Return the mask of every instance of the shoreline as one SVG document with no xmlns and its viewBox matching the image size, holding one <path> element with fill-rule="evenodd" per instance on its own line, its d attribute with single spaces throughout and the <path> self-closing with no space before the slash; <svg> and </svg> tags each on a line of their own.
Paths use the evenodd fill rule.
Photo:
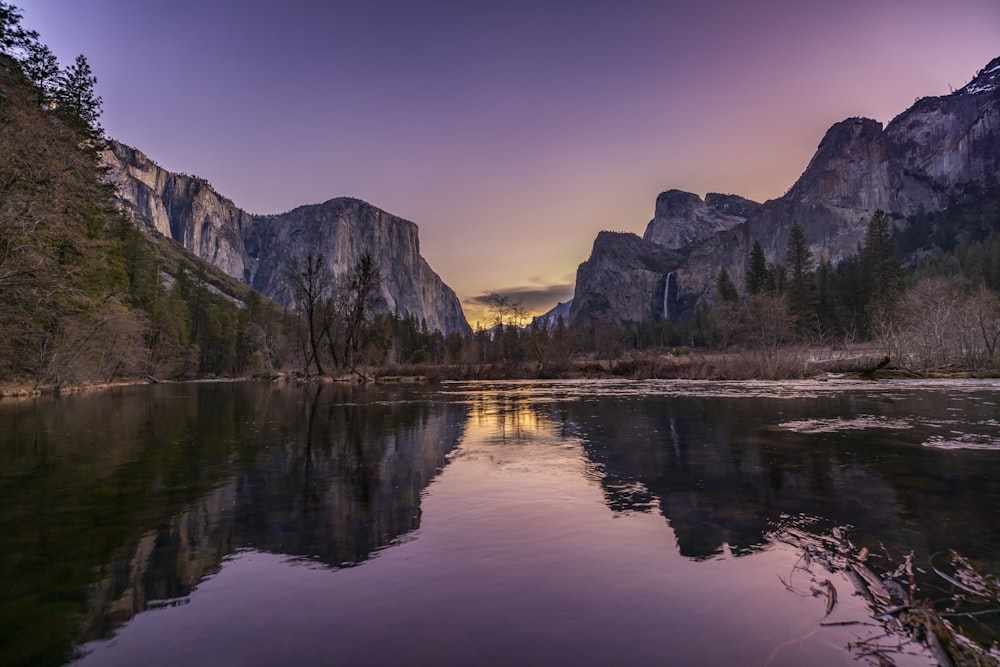
<svg viewBox="0 0 1000 667">
<path fill-rule="evenodd" d="M 780 373 L 766 378 L 759 373 L 734 373 L 730 371 L 751 369 L 734 367 L 743 358 L 739 355 L 720 353 L 679 357 L 640 355 L 615 360 L 610 363 L 597 360 L 578 360 L 569 368 L 554 372 L 540 373 L 526 366 L 509 368 L 492 365 L 444 365 L 388 366 L 373 369 L 369 376 L 371 384 L 428 384 L 453 381 L 470 382 L 480 381 L 616 379 L 621 380 L 695 380 L 713 382 L 767 382 L 848 380 L 861 381 L 897 380 L 1000 379 L 1000 370 L 945 367 L 918 372 L 896 367 L 826 368 L 824 364 L 818 364 L 807 372 Z M 0 382 L 0 400 L 37 398 L 43 396 L 63 396 L 103 391 L 123 387 L 157 384 L 233 383 L 244 382 L 359 383 L 357 375 L 351 374 L 318 376 L 285 371 L 266 375 L 161 380 L 149 377 L 43 385 L 24 382 Z"/>
<path fill-rule="evenodd" d="M 0 400 L 6 399 L 31 398 L 42 396 L 60 396 L 101 391 L 122 387 L 158 384 L 207 383 L 217 383 L 259 381 L 273 381 L 275 380 L 243 376 L 244 377 L 201 378 L 186 380 L 161 380 L 146 378 L 119 379 L 110 381 L 79 382 L 68 384 L 55 385 L 51 384 L 43 385 L 32 385 L 28 383 L 0 383 Z"/>
</svg>

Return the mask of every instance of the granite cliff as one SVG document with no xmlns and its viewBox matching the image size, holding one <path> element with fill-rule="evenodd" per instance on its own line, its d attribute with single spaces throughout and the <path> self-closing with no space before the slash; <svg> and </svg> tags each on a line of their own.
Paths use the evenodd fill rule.
<svg viewBox="0 0 1000 667">
<path fill-rule="evenodd" d="M 696 248 L 743 224 L 752 213 L 759 209 L 760 204 L 734 195 L 708 194 L 704 200 L 694 194 L 676 190 L 669 190 L 658 195 L 654 217 L 649 223 L 642 238 L 630 233 L 601 232 L 595 241 L 590 258 L 578 268 L 574 299 L 571 303 L 570 322 L 579 323 L 605 318 L 621 322 L 633 322 L 675 316 L 687 309 L 690 296 L 678 292 L 677 271 L 692 248 Z"/>
<path fill-rule="evenodd" d="M 603 319 L 628 322 L 638 322 L 664 313 L 670 291 L 666 279 L 681 260 L 681 256 L 675 251 L 629 233 L 603 231 L 595 241 L 590 258 L 579 267 L 574 298 L 571 303 L 570 323 Z"/>
<path fill-rule="evenodd" d="M 992 60 L 969 84 L 947 96 L 921 98 L 886 126 L 872 119 L 850 118 L 830 127 L 803 173 L 784 196 L 759 205 L 735 196 L 708 195 L 704 201 L 694 194 L 669 189 L 657 198 L 655 214 L 643 237 L 646 243 L 674 251 L 672 255 L 659 255 L 643 244 L 599 235 L 590 259 L 579 268 L 571 322 L 584 323 L 602 314 L 624 323 L 664 317 L 662 296 L 669 277 L 677 287 L 679 310 L 688 310 L 700 299 L 711 299 L 717 274 L 724 267 L 741 290 L 749 252 L 755 241 L 760 243 L 769 261 L 782 261 L 791 228 L 800 225 L 815 258 L 836 264 L 859 250 L 869 218 L 878 209 L 888 212 L 898 229 L 905 229 L 909 217 L 920 212 L 943 210 L 955 194 L 971 184 L 982 186 L 1000 179 L 1000 60 Z M 657 255 L 663 260 L 653 265 L 647 259 Z M 650 304 L 645 310 L 634 305 L 643 302 Z M 619 244 L 613 252 L 607 247 L 610 242 Z M 599 308 L 585 304 L 609 304 Z M 659 272 L 658 281 L 649 274 Z"/>
<path fill-rule="evenodd" d="M 353 267 L 364 253 L 370 254 L 383 276 L 383 294 L 386 310 L 426 321 L 428 329 L 449 333 L 468 333 L 470 329 L 455 292 L 444 283 L 420 254 L 417 225 L 356 199 L 338 198 L 319 204 L 303 206 L 278 215 L 252 215 L 218 193 L 203 179 L 164 170 L 138 150 L 114 141 L 103 154 L 108 179 L 117 189 L 120 199 L 141 226 L 172 239 L 229 274 L 284 305 L 291 306 L 292 296 L 287 274 L 293 262 L 311 253 L 323 255 L 327 270 L 337 275 Z"/>
</svg>

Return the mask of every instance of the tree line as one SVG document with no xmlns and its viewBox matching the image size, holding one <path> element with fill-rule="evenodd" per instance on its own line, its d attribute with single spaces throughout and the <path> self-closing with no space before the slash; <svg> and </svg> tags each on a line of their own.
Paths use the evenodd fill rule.
<svg viewBox="0 0 1000 667">
<path fill-rule="evenodd" d="M 967 368 L 996 368 L 1000 361 L 996 351 L 1000 336 L 1000 299 L 996 291 L 1000 274 L 1000 230 L 981 235 L 981 240 L 968 238 L 949 252 L 937 246 L 925 253 L 909 271 L 902 266 L 894 226 L 887 214 L 879 210 L 870 218 L 860 251 L 835 267 L 828 261 L 815 261 L 800 227 L 792 227 L 782 263 L 767 263 L 761 245 L 755 242 L 749 255 L 745 293 L 741 296 L 724 268 L 717 275 L 714 306 L 703 306 L 696 315 L 695 329 L 703 344 L 725 349 L 735 346 L 758 350 L 796 344 L 826 345 L 864 341 L 878 342 L 898 366 L 925 369 L 953 364 Z"/>
</svg>

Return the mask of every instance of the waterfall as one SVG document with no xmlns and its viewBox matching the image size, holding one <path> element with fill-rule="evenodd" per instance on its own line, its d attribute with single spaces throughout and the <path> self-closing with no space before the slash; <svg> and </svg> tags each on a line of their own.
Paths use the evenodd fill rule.
<svg viewBox="0 0 1000 667">
<path fill-rule="evenodd" d="M 670 272 L 665 276 L 662 317 L 665 321 L 671 317 L 671 305 L 676 303 L 676 295 L 677 287 L 674 272 Z"/>
</svg>

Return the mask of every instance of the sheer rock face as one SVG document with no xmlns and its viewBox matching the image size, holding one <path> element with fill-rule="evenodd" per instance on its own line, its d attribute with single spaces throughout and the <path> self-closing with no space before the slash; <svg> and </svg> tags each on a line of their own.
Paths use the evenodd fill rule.
<svg viewBox="0 0 1000 667">
<path fill-rule="evenodd" d="M 662 317 L 666 276 L 679 265 L 682 256 L 673 250 L 641 238 L 634 234 L 604 231 L 600 233 L 595 241 L 590 258 L 578 268 L 575 294 L 571 304 L 570 323 L 591 322 L 606 318 L 619 322 L 637 323 L 649 319 Z"/>
<path fill-rule="evenodd" d="M 470 331 L 456 294 L 441 280 L 419 253 L 418 227 L 413 223 L 399 218 L 357 199 L 339 198 L 316 205 L 303 206 L 278 216 L 254 218 L 254 224 L 246 237 L 246 249 L 250 262 L 247 283 L 284 304 L 292 301 L 286 273 L 292 262 L 310 252 L 320 252 L 324 257 L 327 270 L 339 275 L 352 269 L 363 254 L 370 253 L 383 278 L 382 290 L 387 312 L 397 312 L 401 315 L 413 315 L 419 320 L 426 320 L 428 328 L 446 333 Z"/>
<path fill-rule="evenodd" d="M 136 220 L 150 229 L 179 242 L 185 247 L 237 279 L 243 279 L 245 271 L 245 254 L 243 250 L 243 233 L 252 225 L 252 217 L 221 196 L 203 179 L 164 170 L 138 150 L 117 142 L 112 142 L 102 156 L 104 164 L 108 167 L 107 180 L 115 186 L 121 199 L 132 212 Z"/>
<path fill-rule="evenodd" d="M 804 173 L 785 196 L 768 202 L 742 226 L 744 251 L 730 267 L 730 275 L 741 280 L 745 272 L 744 262 L 754 241 L 760 242 L 769 261 L 782 261 L 790 230 L 796 224 L 802 228 L 816 260 L 828 259 L 835 264 L 858 251 L 871 215 L 881 208 L 897 221 L 923 210 L 930 211 L 944 209 L 955 189 L 971 182 L 982 184 L 1000 175 L 1000 90 L 995 79 L 1000 78 L 1000 59 L 996 59 L 968 86 L 948 96 L 921 99 L 885 126 L 871 119 L 853 118 L 838 123 L 828 131 Z"/>
<path fill-rule="evenodd" d="M 357 199 L 340 198 L 316 205 L 303 206 L 276 216 L 259 216 L 246 213 L 200 178 L 165 171 L 136 149 L 112 141 L 102 157 L 108 168 L 108 180 L 117 188 L 120 198 L 142 225 L 173 239 L 231 275 L 286 306 L 292 304 L 292 292 L 287 274 L 294 261 L 303 259 L 310 253 L 324 257 L 326 269 L 337 276 L 353 268 L 364 253 L 370 254 L 383 276 L 383 294 L 386 311 L 409 315 L 427 323 L 427 328 L 447 334 L 470 331 L 457 297 L 420 255 L 417 226 Z"/>
<path fill-rule="evenodd" d="M 932 211 L 944 208 L 953 192 L 969 183 L 983 184 L 1000 177 L 1000 57 L 988 64 L 968 85 L 946 96 L 921 99 L 885 126 L 872 119 L 850 118 L 830 127 L 802 175 L 785 196 L 757 205 L 740 197 L 709 194 L 704 201 L 694 194 L 670 190 L 657 197 L 656 212 L 645 233 L 644 240 L 681 253 L 683 259 L 674 266 L 682 307 L 712 296 L 719 271 L 725 267 L 738 288 L 742 289 L 749 253 L 755 241 L 760 243 L 768 260 L 783 262 L 790 231 L 796 225 L 801 227 L 815 259 L 836 263 L 859 251 L 870 216 L 881 208 L 897 221 L 922 210 Z M 622 256 L 622 266 L 611 268 L 609 258 L 594 256 L 604 250 L 599 238 L 590 261 L 581 264 L 574 301 L 619 303 L 613 295 L 619 281 L 627 285 L 641 283 L 638 275 L 621 275 L 627 268 L 644 262 Z M 636 310 L 623 304 L 612 316 L 620 322 L 635 321 Z M 606 280 L 595 273 L 597 265 L 608 267 Z M 575 307 L 576 322 L 585 321 L 584 311 Z M 656 307 L 642 319 L 656 318 Z M 646 300 L 657 301 L 651 293 Z"/>
<path fill-rule="evenodd" d="M 660 320 L 666 315 L 665 294 L 668 275 L 674 271 L 676 283 L 683 288 L 705 267 L 698 264 L 685 266 L 685 253 L 741 225 L 761 205 L 738 196 L 710 193 L 704 201 L 697 195 L 677 190 L 668 190 L 657 197 L 654 217 L 650 222 L 643 237 L 625 233 L 601 232 L 595 241 L 590 259 L 579 266 L 569 321 L 578 324 L 606 318 L 619 322 L 636 323 L 651 319 Z M 686 295 L 682 291 L 680 303 L 670 307 L 683 306 Z M 714 278 L 706 276 L 710 283 Z"/>
<path fill-rule="evenodd" d="M 645 240 L 673 249 L 679 249 L 704 241 L 718 233 L 732 228 L 743 222 L 761 206 L 757 203 L 735 195 L 724 195 L 711 193 L 703 200 L 695 194 L 673 189 L 662 193 L 657 197 L 654 217 L 649 223 L 643 236 Z"/>
</svg>

